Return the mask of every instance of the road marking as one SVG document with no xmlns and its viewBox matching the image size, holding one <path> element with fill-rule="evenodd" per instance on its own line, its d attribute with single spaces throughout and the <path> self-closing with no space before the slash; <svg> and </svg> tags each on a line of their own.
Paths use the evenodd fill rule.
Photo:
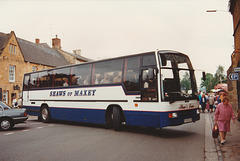
<svg viewBox="0 0 240 161">
<path fill-rule="evenodd" d="M 6 133 L 4 134 L 5 136 L 15 134 L 13 132 L 11 133 Z"/>
<path fill-rule="evenodd" d="M 38 127 L 35 129 L 40 129 L 44 127 Z"/>
<path fill-rule="evenodd" d="M 31 123 L 29 124 L 36 125 L 41 123 Z"/>
<path fill-rule="evenodd" d="M 28 130 L 21 130 L 24 132 L 30 131 Z"/>
<path fill-rule="evenodd" d="M 51 126 L 49 127 L 55 126 L 53 124 L 48 126 Z"/>
</svg>

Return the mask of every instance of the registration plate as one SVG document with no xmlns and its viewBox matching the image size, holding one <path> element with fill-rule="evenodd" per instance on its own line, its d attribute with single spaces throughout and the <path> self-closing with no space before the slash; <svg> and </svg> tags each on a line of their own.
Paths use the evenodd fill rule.
<svg viewBox="0 0 240 161">
<path fill-rule="evenodd" d="M 184 119 L 184 123 L 187 123 L 192 122 L 192 118 L 186 118 L 188 119 Z"/>
</svg>

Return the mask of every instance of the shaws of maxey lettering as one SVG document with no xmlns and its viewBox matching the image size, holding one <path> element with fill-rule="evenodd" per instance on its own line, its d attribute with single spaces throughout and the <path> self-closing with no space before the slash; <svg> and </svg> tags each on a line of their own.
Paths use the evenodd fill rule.
<svg viewBox="0 0 240 161">
<path fill-rule="evenodd" d="M 74 92 L 64 91 L 50 91 L 49 97 L 50 96 L 95 96 L 96 90 L 75 90 Z"/>
</svg>

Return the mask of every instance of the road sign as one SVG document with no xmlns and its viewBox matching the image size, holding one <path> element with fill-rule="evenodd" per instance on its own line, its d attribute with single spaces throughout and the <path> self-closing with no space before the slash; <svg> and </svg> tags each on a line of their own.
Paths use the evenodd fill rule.
<svg viewBox="0 0 240 161">
<path fill-rule="evenodd" d="M 240 67 L 235 67 L 234 70 L 234 72 L 240 72 Z"/>
<path fill-rule="evenodd" d="M 234 81 L 235 80 L 239 80 L 239 74 L 237 73 L 230 73 L 228 77 L 230 79 L 228 80 Z"/>
</svg>

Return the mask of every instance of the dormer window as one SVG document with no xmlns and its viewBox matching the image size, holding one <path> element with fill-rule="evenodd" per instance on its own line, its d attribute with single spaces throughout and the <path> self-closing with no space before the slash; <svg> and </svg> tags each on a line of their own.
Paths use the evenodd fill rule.
<svg viewBox="0 0 240 161">
<path fill-rule="evenodd" d="M 10 44 L 9 45 L 9 52 L 15 54 L 16 54 L 16 45 Z"/>
</svg>

